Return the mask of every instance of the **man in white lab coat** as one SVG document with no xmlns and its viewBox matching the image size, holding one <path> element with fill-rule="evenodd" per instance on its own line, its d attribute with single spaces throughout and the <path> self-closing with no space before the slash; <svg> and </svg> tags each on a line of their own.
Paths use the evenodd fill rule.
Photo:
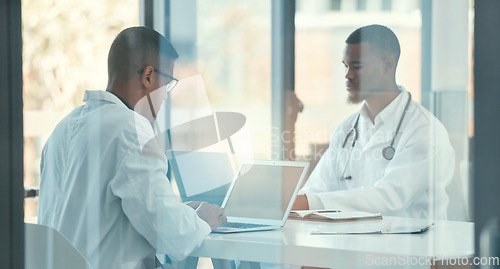
<svg viewBox="0 0 500 269">
<path fill-rule="evenodd" d="M 385 215 L 408 217 L 446 219 L 448 200 L 445 188 L 450 182 L 453 176 L 455 158 L 447 132 L 443 126 L 431 113 L 411 99 L 411 94 L 402 87 L 396 84 L 395 74 L 400 52 L 399 40 L 389 28 L 379 25 L 369 25 L 356 30 L 347 39 L 342 61 L 345 67 L 346 88 L 349 102 L 356 104 L 364 101 L 361 111 L 350 116 L 337 127 L 331 138 L 329 147 L 318 163 L 294 204 L 294 209 L 331 209 L 379 212 Z"/>
<path fill-rule="evenodd" d="M 151 124 L 163 99 L 150 97 L 164 96 L 174 87 L 177 80 L 172 77 L 174 61 L 178 56 L 171 43 L 154 30 L 146 27 L 134 27 L 123 30 L 112 43 L 108 59 L 108 83 L 106 91 L 87 91 L 84 98 L 85 104 L 75 109 L 58 124 L 43 149 L 41 165 L 41 180 L 38 223 L 53 227 L 65 235 L 86 258 L 94 268 L 156 268 L 155 253 L 164 253 L 174 260 L 182 260 L 200 245 L 205 236 L 227 219 L 219 206 L 202 203 L 183 204 L 178 201 L 166 176 L 168 165 L 161 150 L 157 148 L 156 155 L 150 153 L 156 149 L 149 144 L 149 154 L 144 154 L 144 148 L 140 141 L 141 137 L 155 137 Z M 147 100 L 148 110 L 136 110 L 132 109 L 143 100 Z"/>
</svg>

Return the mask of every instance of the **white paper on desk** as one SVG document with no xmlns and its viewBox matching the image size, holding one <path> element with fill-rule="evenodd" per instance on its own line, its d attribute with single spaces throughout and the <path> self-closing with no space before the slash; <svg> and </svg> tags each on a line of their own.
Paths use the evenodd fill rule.
<svg viewBox="0 0 500 269">
<path fill-rule="evenodd" d="M 349 211 L 345 212 L 322 212 L 316 213 L 310 217 L 313 218 L 328 220 L 359 220 L 373 218 L 380 218 L 383 216 L 379 213 L 371 213 L 360 211 L 354 211 L 350 212 Z"/>
<path fill-rule="evenodd" d="M 312 235 L 339 234 L 361 234 L 382 233 L 386 233 L 390 225 L 390 221 L 384 220 L 378 220 L 376 221 L 350 222 L 348 223 L 331 223 L 323 225 L 319 225 L 316 229 L 311 232 Z"/>
<path fill-rule="evenodd" d="M 291 217 L 300 218 L 304 218 L 313 214 L 321 213 L 326 212 L 341 212 L 338 210 L 333 210 L 327 209 L 325 210 L 297 210 L 291 211 L 289 216 Z"/>
<path fill-rule="evenodd" d="M 385 219 L 383 220 L 365 221 L 361 222 L 339 223 L 331 223 L 323 225 L 319 225 L 316 229 L 311 232 L 311 234 L 316 235 L 339 234 L 407 234 L 424 232 L 434 224 L 428 220 L 417 220 L 413 219 L 410 221 L 404 220 L 389 220 Z"/>
<path fill-rule="evenodd" d="M 343 221 L 356 220 L 374 219 L 382 217 L 381 213 L 372 213 L 361 211 L 344 211 L 325 209 L 327 210 L 299 210 L 290 212 L 290 217 L 307 219 L 318 220 Z"/>
</svg>

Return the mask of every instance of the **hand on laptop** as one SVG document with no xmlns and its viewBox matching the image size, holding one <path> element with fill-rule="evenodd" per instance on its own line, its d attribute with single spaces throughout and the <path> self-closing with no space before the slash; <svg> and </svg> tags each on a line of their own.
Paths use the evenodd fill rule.
<svg viewBox="0 0 500 269">
<path fill-rule="evenodd" d="M 227 221 L 227 217 L 222 215 L 224 213 L 224 209 L 216 205 L 203 202 L 197 207 L 196 211 L 199 217 L 209 224 L 212 230 L 212 231 L 218 227 L 218 226 Z"/>
<path fill-rule="evenodd" d="M 204 202 L 201 201 L 190 201 L 186 202 L 183 204 L 187 205 L 192 208 L 196 210 L 201 204 L 202 203 Z"/>
</svg>

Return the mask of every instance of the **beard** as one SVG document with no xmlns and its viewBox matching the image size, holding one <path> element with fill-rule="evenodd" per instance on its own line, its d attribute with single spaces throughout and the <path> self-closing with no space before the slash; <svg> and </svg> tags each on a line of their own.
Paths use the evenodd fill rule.
<svg viewBox="0 0 500 269">
<path fill-rule="evenodd" d="M 358 104 L 362 102 L 362 99 L 359 93 L 359 90 L 354 91 L 348 92 L 347 101 L 348 104 Z"/>
<path fill-rule="evenodd" d="M 354 90 L 348 91 L 347 102 L 350 104 L 359 104 L 364 101 L 368 99 L 376 97 L 387 92 L 386 90 L 382 88 L 378 89 L 376 88 L 362 89 L 357 88 Z"/>
</svg>

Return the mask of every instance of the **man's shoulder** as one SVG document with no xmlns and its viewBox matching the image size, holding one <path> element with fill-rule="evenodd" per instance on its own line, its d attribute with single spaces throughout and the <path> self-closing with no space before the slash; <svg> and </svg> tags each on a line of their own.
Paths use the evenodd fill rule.
<svg viewBox="0 0 500 269">
<path fill-rule="evenodd" d="M 55 127 L 52 133 L 52 134 L 60 132 L 65 132 L 65 129 L 70 128 L 73 124 L 78 115 L 80 115 L 82 110 L 84 106 L 83 105 L 74 109 L 65 116 L 59 122 Z"/>
<path fill-rule="evenodd" d="M 409 123 L 405 129 L 405 133 L 412 134 L 413 136 L 422 137 L 429 135 L 436 138 L 439 137 L 443 139 L 448 138 L 448 131 L 439 119 L 432 113 L 419 103 L 413 102 L 411 110 L 411 115 L 409 118 Z"/>
<path fill-rule="evenodd" d="M 137 140 L 138 133 L 148 133 L 152 132 L 152 128 L 148 120 L 134 111 L 122 105 L 114 103 L 108 103 L 95 106 L 86 104 L 74 109 L 57 124 L 51 136 L 59 136 L 70 137 L 82 132 L 89 136 L 93 136 L 97 133 L 102 133 L 106 137 L 121 137 L 127 139 Z"/>
<path fill-rule="evenodd" d="M 412 121 L 423 125 L 431 125 L 429 124 L 435 125 L 442 126 L 442 124 L 438 118 L 432 113 L 419 103 L 413 101 L 412 104 L 413 111 L 412 116 Z"/>
</svg>

